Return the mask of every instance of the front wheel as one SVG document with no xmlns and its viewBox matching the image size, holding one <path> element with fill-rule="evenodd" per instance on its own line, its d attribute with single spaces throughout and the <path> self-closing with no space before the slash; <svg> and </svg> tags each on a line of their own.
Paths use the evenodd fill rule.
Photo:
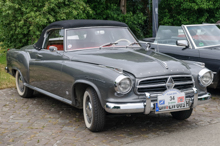
<svg viewBox="0 0 220 146">
<path fill-rule="evenodd" d="M 172 117 L 175 119 L 180 120 L 184 120 L 190 117 L 192 113 L 193 109 L 188 110 L 175 112 L 171 112 Z"/>
<path fill-rule="evenodd" d="M 16 74 L 15 78 L 16 82 L 16 86 L 18 94 L 22 97 L 24 98 L 28 98 L 32 96 L 33 94 L 33 90 L 29 89 L 28 87 L 24 86 L 24 82 L 22 77 L 19 71 L 17 71 Z"/>
<path fill-rule="evenodd" d="M 83 101 L 83 112 L 85 124 L 86 126 L 89 130 L 94 132 L 101 131 L 104 129 L 105 121 L 105 111 L 102 107 L 99 101 L 97 94 L 95 90 L 91 88 L 87 88 L 84 94 Z"/>
</svg>

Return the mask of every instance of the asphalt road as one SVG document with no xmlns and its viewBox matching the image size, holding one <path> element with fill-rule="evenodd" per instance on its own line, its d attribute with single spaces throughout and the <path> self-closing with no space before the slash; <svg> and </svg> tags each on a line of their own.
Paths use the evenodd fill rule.
<svg viewBox="0 0 220 146">
<path fill-rule="evenodd" d="M 37 93 L 36 92 L 32 98 L 27 99 L 19 97 L 15 88 L 7 88 L 9 89 L 0 90 L 0 146 L 12 145 L 17 146 L 31 146 L 35 145 L 44 146 L 73 146 L 71 145 L 88 146 L 94 145 L 101 146 L 142 145 L 149 146 L 147 145 L 161 146 L 168 145 L 173 146 L 190 145 L 197 146 L 206 145 L 219 146 L 220 140 L 220 91 L 215 90 L 211 91 L 213 97 L 210 103 L 198 106 L 194 110 L 192 115 L 189 119 L 182 121 L 175 120 L 169 113 L 154 115 L 156 114 L 144 115 L 132 115 L 131 117 L 121 116 L 108 116 L 106 119 L 105 131 L 94 133 L 87 130 L 84 123 L 82 110 L 77 109 L 47 96 Z"/>
</svg>

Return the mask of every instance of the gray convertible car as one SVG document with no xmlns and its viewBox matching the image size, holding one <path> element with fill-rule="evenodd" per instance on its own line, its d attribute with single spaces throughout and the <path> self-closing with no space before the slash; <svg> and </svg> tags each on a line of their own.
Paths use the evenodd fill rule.
<svg viewBox="0 0 220 146">
<path fill-rule="evenodd" d="M 37 91 L 78 108 L 82 108 L 86 127 L 92 131 L 101 131 L 104 127 L 106 114 L 126 114 L 139 113 L 148 114 L 152 112 L 156 114 L 170 112 L 173 118 L 181 120 L 187 119 L 191 115 L 193 108 L 200 104 L 207 103 L 212 96 L 207 92 L 206 87 L 212 83 L 213 77 L 213 73 L 195 62 L 189 61 L 182 61 L 155 51 L 143 48 L 126 24 L 114 21 L 96 20 L 66 20 L 52 23 L 45 28 L 36 44 L 24 47 L 20 49 L 10 49 L 7 53 L 7 64 L 6 71 L 16 78 L 17 93 L 23 98 L 32 97 L 33 91 Z"/>
</svg>

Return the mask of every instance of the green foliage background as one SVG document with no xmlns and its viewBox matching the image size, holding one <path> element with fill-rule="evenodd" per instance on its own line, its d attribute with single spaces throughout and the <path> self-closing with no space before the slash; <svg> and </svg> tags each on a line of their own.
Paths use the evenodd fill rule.
<svg viewBox="0 0 220 146">
<path fill-rule="evenodd" d="M 93 11 L 92 15 L 89 16 L 89 18 L 94 19 L 113 20 L 114 20 L 126 23 L 135 34 L 138 38 L 142 38 L 147 35 L 143 30 L 146 26 L 146 24 L 145 22 L 147 17 L 146 16 L 143 5 L 143 2 L 139 0 L 127 0 L 127 12 L 126 14 L 122 14 L 122 13 L 119 6 L 120 2 L 119 0 L 87 0 L 87 2 Z"/>
<path fill-rule="evenodd" d="M 120 0 L 0 0 L 0 37 L 1 47 L 5 49 L 8 48 L 19 48 L 26 45 L 33 44 L 37 41 L 44 27 L 45 27 L 52 22 L 61 20 L 74 19 L 95 19 L 114 20 L 124 22 L 128 25 L 138 38 L 142 38 L 151 36 L 151 15 L 149 9 L 149 0 L 127 0 L 127 13 L 123 15 L 120 9 Z M 161 0 L 159 7 L 159 25 L 173 25 L 192 24 L 196 24 L 205 22 L 210 23 L 214 23 L 220 19 L 220 0 Z M 151 0 L 150 1 L 150 6 L 151 6 Z"/>
<path fill-rule="evenodd" d="M 159 24 L 162 25 L 170 25 L 179 26 L 183 24 L 200 24 L 204 22 L 209 23 L 216 23 L 219 19 L 220 21 L 220 0 L 161 0 L 159 7 Z"/>
<path fill-rule="evenodd" d="M 74 19 L 101 19 L 114 20 L 123 22 L 127 23 L 132 30 L 139 37 L 144 37 L 143 29 L 146 18 L 142 12 L 143 8 L 140 0 L 126 0 L 134 3 L 139 2 L 140 3 L 135 4 L 135 8 L 133 9 L 128 8 L 127 14 L 123 15 L 121 12 L 119 5 L 120 5 L 120 0 L 0 0 L 0 42 L 2 42 L 2 48 L 19 48 L 26 45 L 33 44 L 37 41 L 42 31 L 46 26 L 52 22 L 61 20 Z"/>
<path fill-rule="evenodd" d="M 86 19 L 88 14 L 92 14 L 92 10 L 81 0 L 0 0 L 0 41 L 5 49 L 6 47 L 10 48 L 12 47 L 15 48 L 19 48 L 26 45 L 35 43 L 39 37 L 43 28 L 52 22 L 60 20 L 69 19 Z"/>
</svg>

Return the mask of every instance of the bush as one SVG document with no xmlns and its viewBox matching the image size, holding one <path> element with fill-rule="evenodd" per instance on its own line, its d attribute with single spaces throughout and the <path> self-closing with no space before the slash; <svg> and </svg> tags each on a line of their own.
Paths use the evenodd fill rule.
<svg viewBox="0 0 220 146">
<path fill-rule="evenodd" d="M 52 22 L 67 19 L 87 19 L 88 14 L 92 13 L 91 9 L 81 0 L 24 0 L 0 0 L 0 42 L 4 42 L 2 44 L 4 48 L 19 48 L 23 46 L 35 43 L 38 39 L 44 27 L 45 27 Z"/>
<path fill-rule="evenodd" d="M 159 24 L 162 25 L 170 25 L 179 26 L 183 24 L 200 24 L 204 22 L 209 23 L 214 23 L 220 20 L 220 1 L 218 0 L 161 0 L 160 4 L 159 5 Z"/>
<path fill-rule="evenodd" d="M 55 21 L 71 19 L 95 19 L 114 20 L 124 22 L 127 24 L 136 35 L 139 38 L 146 36 L 147 31 L 146 30 L 146 14 L 142 1 L 138 0 L 127 0 L 127 14 L 122 14 L 119 4 L 120 4 L 120 0 L 56 0 L 9 0 L 0 0 L 0 42 L 2 42 L 2 48 L 16 48 L 18 49 L 26 45 L 34 44 L 40 36 L 42 30 L 49 24 Z"/>
</svg>

